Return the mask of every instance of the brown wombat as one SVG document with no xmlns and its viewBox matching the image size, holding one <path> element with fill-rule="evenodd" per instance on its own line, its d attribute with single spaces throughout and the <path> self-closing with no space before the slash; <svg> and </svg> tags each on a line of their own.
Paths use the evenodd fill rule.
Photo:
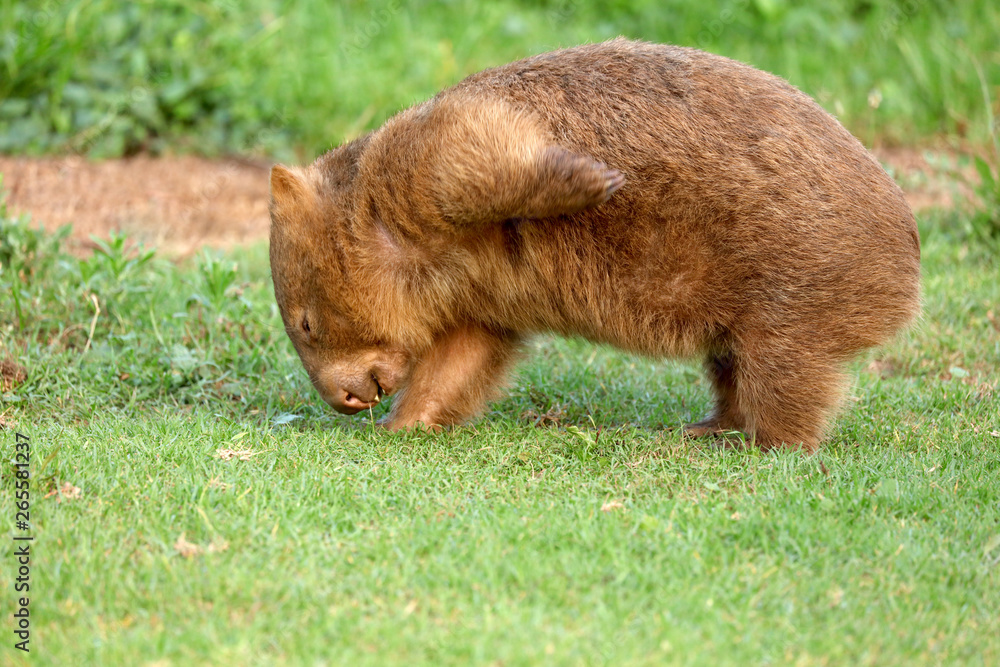
<svg viewBox="0 0 1000 667">
<path fill-rule="evenodd" d="M 548 330 L 650 355 L 704 355 L 718 404 L 709 418 L 688 428 L 696 434 L 740 429 L 764 449 L 785 445 L 814 450 L 844 390 L 843 364 L 860 351 L 888 340 L 919 310 L 919 243 L 914 218 L 900 190 L 861 144 L 815 102 L 778 77 L 698 50 L 617 39 L 540 55 L 476 74 L 386 122 L 384 126 L 298 169 L 275 166 L 271 175 L 271 263 L 276 296 L 288 333 L 320 395 L 336 409 L 350 415 L 396 393 L 386 424 L 391 428 L 455 425 L 478 413 L 504 382 L 524 336 Z"/>
</svg>

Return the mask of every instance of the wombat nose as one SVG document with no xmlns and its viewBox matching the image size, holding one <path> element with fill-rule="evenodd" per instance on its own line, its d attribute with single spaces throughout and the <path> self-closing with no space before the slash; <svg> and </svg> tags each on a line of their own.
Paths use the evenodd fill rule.
<svg viewBox="0 0 1000 667">
<path fill-rule="evenodd" d="M 374 407 L 380 401 L 377 396 L 375 400 L 367 401 L 345 390 L 339 390 L 339 400 L 332 406 L 339 411 L 346 414 L 351 414 Z"/>
</svg>

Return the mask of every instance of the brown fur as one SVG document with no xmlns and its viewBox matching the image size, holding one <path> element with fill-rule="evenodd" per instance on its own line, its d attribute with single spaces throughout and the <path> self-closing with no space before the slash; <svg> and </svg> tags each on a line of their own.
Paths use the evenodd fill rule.
<svg viewBox="0 0 1000 667">
<path fill-rule="evenodd" d="M 860 351 L 886 341 L 915 316 L 919 307 L 919 244 L 914 219 L 899 189 L 862 145 L 812 100 L 779 78 L 724 58 L 690 49 L 618 40 L 540 55 L 473 75 L 425 103 L 399 113 L 378 130 L 328 153 L 305 169 L 273 168 L 271 258 L 277 300 L 289 334 L 320 394 L 337 409 L 349 413 L 369 408 L 385 393 L 399 392 L 387 421 L 390 428 L 454 425 L 476 415 L 502 384 L 524 336 L 544 331 L 575 335 L 647 355 L 705 356 L 718 403 L 713 415 L 691 429 L 696 433 L 741 429 L 765 449 L 783 445 L 815 449 L 844 389 L 843 365 Z"/>
</svg>

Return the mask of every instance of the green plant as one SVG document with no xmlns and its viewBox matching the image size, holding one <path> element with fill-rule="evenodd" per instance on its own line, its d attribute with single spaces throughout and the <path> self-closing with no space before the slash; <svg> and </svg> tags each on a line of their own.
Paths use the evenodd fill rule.
<svg viewBox="0 0 1000 667">
<path fill-rule="evenodd" d="M 156 251 L 137 246 L 133 248 L 127 248 L 127 236 L 121 232 L 112 232 L 107 240 L 91 236 L 91 241 L 94 245 L 94 253 L 89 257 L 79 260 L 78 267 L 82 283 L 90 289 L 99 291 L 103 285 L 116 286 L 128 281 L 129 278 L 154 257 Z"/>
<path fill-rule="evenodd" d="M 956 43 L 981 57 L 987 81 L 998 81 L 1000 65 L 992 55 L 1000 23 L 1000 4 L 987 0 L 954 3 L 884 0 L 843 0 L 811 5 L 778 0 L 638 1 L 575 0 L 405 3 L 395 0 L 369 2 L 186 0 L 128 3 L 111 0 L 0 0 L 0 151 L 22 153 L 71 151 L 96 157 L 171 150 L 256 153 L 303 161 L 380 123 L 392 113 L 477 70 L 550 49 L 622 35 L 701 48 L 742 60 L 785 77 L 820 101 L 855 132 L 888 143 L 922 141 L 941 134 L 983 142 L 979 82 Z M 881 99 L 876 110 L 868 100 Z"/>
<path fill-rule="evenodd" d="M 991 164 L 981 157 L 975 156 L 975 164 L 980 180 L 975 189 L 981 205 L 972 214 L 972 225 L 981 239 L 994 242 L 1000 240 L 1000 159 L 996 160 Z"/>
<path fill-rule="evenodd" d="M 0 290 L 10 293 L 19 331 L 24 328 L 25 320 L 22 304 L 29 289 L 49 277 L 57 259 L 59 246 L 71 231 L 69 226 L 62 227 L 54 234 L 48 234 L 43 229 L 31 226 L 29 215 L 23 214 L 15 218 L 8 213 L 5 192 L 3 188 L 3 174 L 0 174 Z"/>
<path fill-rule="evenodd" d="M 236 263 L 219 257 L 206 249 L 201 253 L 198 263 L 198 267 L 204 294 L 198 293 L 191 297 L 195 300 L 210 305 L 217 311 L 222 309 L 223 305 L 229 298 L 237 295 L 239 291 L 235 284 L 238 274 L 238 267 Z"/>
<path fill-rule="evenodd" d="M 6 201 L 6 194 L 3 188 L 3 174 L 0 174 L 0 270 L 11 279 L 27 285 L 44 280 L 49 276 L 58 255 L 58 249 L 71 231 L 70 226 L 64 226 L 54 233 L 47 233 L 43 228 L 30 225 L 30 216 L 23 214 L 15 218 L 9 214 Z"/>
<path fill-rule="evenodd" d="M 984 242 L 993 244 L 1000 243 L 1000 130 L 998 120 L 993 113 L 993 102 L 986 77 L 979 62 L 973 58 L 982 89 L 986 120 L 990 139 L 991 159 L 987 160 L 980 156 L 974 156 L 974 164 L 980 181 L 973 186 L 980 205 L 975 207 L 970 221 L 975 234 Z"/>
</svg>

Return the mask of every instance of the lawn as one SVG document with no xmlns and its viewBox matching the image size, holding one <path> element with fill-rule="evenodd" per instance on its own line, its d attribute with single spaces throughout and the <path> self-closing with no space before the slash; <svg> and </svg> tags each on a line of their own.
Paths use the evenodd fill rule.
<svg viewBox="0 0 1000 667">
<path fill-rule="evenodd" d="M 31 438 L 31 649 L 44 664 L 316 664 L 928 664 L 995 664 L 1000 658 L 1000 326 L 997 256 L 968 241 L 956 215 L 940 213 L 923 218 L 925 309 L 923 321 L 897 342 L 855 364 L 853 397 L 818 456 L 735 451 L 684 438 L 676 427 L 709 409 L 709 391 L 695 363 L 637 358 L 575 340 L 541 339 L 534 343 L 508 397 L 473 425 L 438 434 L 381 432 L 367 416 L 337 417 L 317 399 L 287 340 L 274 307 L 264 246 L 175 263 L 135 249 L 116 236 L 88 259 L 67 255 L 56 236 L 7 219 L 4 259 L 24 280 L 0 293 L 1 355 L 18 360 L 28 375 L 0 404 L 5 462 L 13 459 L 16 431 Z M 3 464 L 4 578 L 13 561 L 14 487 L 13 463 Z M 4 600 L 13 600 L 12 583 L 3 582 Z"/>
</svg>

